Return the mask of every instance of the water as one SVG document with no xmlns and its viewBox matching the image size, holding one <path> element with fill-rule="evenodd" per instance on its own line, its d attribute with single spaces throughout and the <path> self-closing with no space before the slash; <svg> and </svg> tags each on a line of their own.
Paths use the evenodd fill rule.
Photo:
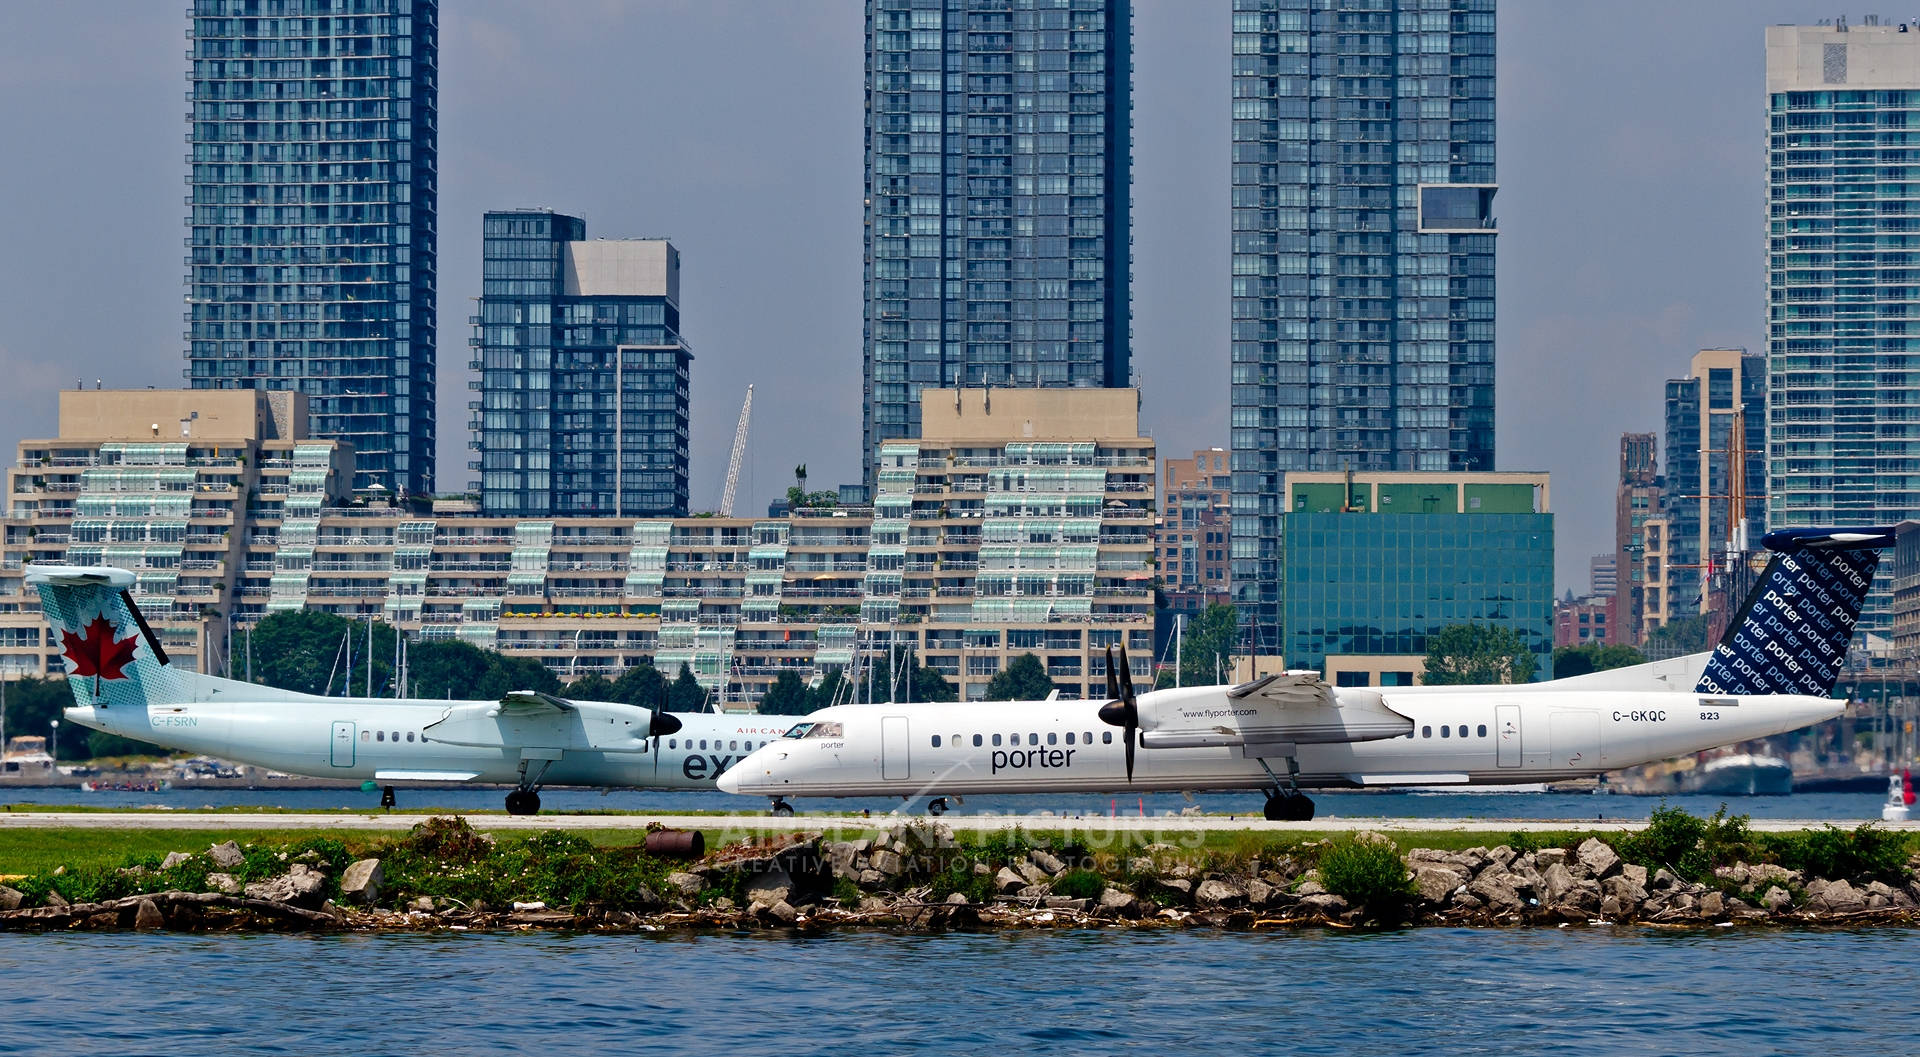
<svg viewBox="0 0 1920 1057">
<path fill-rule="evenodd" d="M 1840 823 L 1877 820 L 1884 797 L 1881 793 L 1807 793 L 1778 797 L 1677 796 L 1664 798 L 1576 793 L 1485 792 L 1314 792 L 1319 818 L 1415 818 L 1625 820 L 1644 819 L 1663 802 L 1704 817 L 1725 803 L 1731 812 L 1757 818 L 1807 819 Z M 195 810 L 206 807 L 267 806 L 298 810 L 378 810 L 379 794 L 352 789 L 170 790 L 156 793 L 98 792 L 51 788 L 0 789 L 0 803 Z M 1194 805 L 1209 813 L 1257 817 L 1263 801 L 1257 792 L 1197 794 L 1191 801 L 1177 794 L 971 796 L 954 808 L 957 813 L 1091 816 L 1177 813 Z M 601 791 L 585 789 L 548 789 L 541 792 L 544 811 L 610 810 L 667 813 L 698 811 L 761 812 L 766 802 L 712 791 Z M 504 791 L 490 789 L 399 789 L 401 810 L 501 811 Z M 828 812 L 925 813 L 924 799 L 903 805 L 898 799 L 798 799 L 794 804 L 803 815 Z"/>
<path fill-rule="evenodd" d="M 1912 1051 L 1909 999 L 1920 934 L 1903 931 L 1423 930 L 1375 934 L 1323 931 L 1272 934 L 1099 932 L 915 935 L 844 933 L 809 939 L 783 935 L 400 934 L 335 936 L 0 933 L 0 1051 L 58 1055 L 357 1053 L 524 1054 L 628 1052 L 696 1057 L 1087 1052 L 1382 1053 L 1891 1053 Z"/>
</svg>

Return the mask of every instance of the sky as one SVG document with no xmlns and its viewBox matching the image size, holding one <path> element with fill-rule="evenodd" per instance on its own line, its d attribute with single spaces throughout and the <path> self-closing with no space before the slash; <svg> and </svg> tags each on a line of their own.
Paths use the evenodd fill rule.
<svg viewBox="0 0 1920 1057">
<path fill-rule="evenodd" d="M 683 331 L 694 350 L 692 506 L 717 507 L 741 401 L 751 381 L 756 401 L 737 511 L 764 509 L 806 462 L 812 488 L 860 477 L 863 9 L 858 0 L 572 0 L 559 4 L 442 0 L 440 53 L 439 480 L 444 491 L 468 482 L 468 317 L 479 292 L 481 214 L 488 209 L 543 205 L 585 218 L 589 238 L 670 237 L 681 252 Z M 1702 347 L 1764 348 L 1764 26 L 1842 13 L 1778 0 L 1612 1 L 1502 0 L 1498 26 L 1497 468 L 1551 472 L 1559 590 L 1586 593 L 1589 556 L 1609 550 L 1619 434 L 1660 430 L 1662 387 Z M 0 11 L 0 447 L 54 434 L 57 389 L 101 377 L 109 387 L 183 386 L 187 5 L 149 0 L 13 0 Z M 1230 0 L 1135 0 L 1133 356 L 1145 427 L 1165 457 L 1228 442 Z"/>
</svg>

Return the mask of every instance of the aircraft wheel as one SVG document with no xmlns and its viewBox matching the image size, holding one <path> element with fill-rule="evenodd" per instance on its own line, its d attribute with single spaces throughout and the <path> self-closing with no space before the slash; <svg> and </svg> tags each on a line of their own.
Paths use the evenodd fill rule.
<svg viewBox="0 0 1920 1057">
<path fill-rule="evenodd" d="M 1314 818 L 1316 807 L 1314 803 L 1309 797 L 1302 795 L 1296 795 L 1293 799 L 1291 821 L 1309 821 Z"/>
<path fill-rule="evenodd" d="M 1288 805 L 1285 798 L 1278 796 L 1270 796 L 1266 801 L 1264 807 L 1264 817 L 1270 821 L 1283 821 L 1288 820 Z"/>
<path fill-rule="evenodd" d="M 795 813 L 794 808 L 789 804 L 783 800 L 774 800 L 770 808 L 770 815 L 777 817 L 792 817 Z"/>
<path fill-rule="evenodd" d="M 1264 807 L 1264 818 L 1273 821 L 1310 821 L 1315 815 L 1315 805 L 1309 797 L 1292 792 L 1269 797 Z"/>
<path fill-rule="evenodd" d="M 949 806 L 944 797 L 936 797 L 928 802 L 928 811 L 930 815 L 937 816 L 942 815 L 948 810 Z"/>
<path fill-rule="evenodd" d="M 540 807 L 540 799 L 537 793 L 531 790 L 523 790 L 517 789 L 507 794 L 505 806 L 508 814 L 525 816 L 537 814 Z"/>
</svg>

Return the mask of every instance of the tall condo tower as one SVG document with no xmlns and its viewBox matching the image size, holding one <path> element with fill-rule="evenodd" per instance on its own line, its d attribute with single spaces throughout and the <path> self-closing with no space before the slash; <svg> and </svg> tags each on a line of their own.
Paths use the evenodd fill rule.
<svg viewBox="0 0 1920 1057">
<path fill-rule="evenodd" d="M 486 212 L 483 221 L 483 293 L 472 339 L 481 391 L 472 419 L 484 512 L 491 516 L 549 517 L 562 516 L 670 517 L 687 514 L 691 351 L 680 335 L 679 254 L 663 239 L 587 240 L 584 220 L 545 209 Z"/>
<path fill-rule="evenodd" d="M 1495 1 L 1491 0 L 1233 0 L 1231 220 L 1232 225 L 1231 442 L 1233 473 L 1232 561 L 1235 597 L 1255 649 L 1276 650 L 1281 612 L 1283 483 L 1288 471 L 1490 471 L 1494 469 Z"/>
<path fill-rule="evenodd" d="M 1920 324 L 1920 231 L 1913 220 L 1920 195 L 1920 157 L 1912 148 L 1910 127 L 1920 127 L 1920 25 L 1878 25 L 1871 16 L 1864 25 L 1772 26 L 1766 27 L 1768 344 L 1767 519 L 1769 527 L 1894 524 L 1920 515 Z M 1859 622 L 1864 630 L 1881 635 L 1891 631 L 1889 578 L 1880 577 Z"/>
<path fill-rule="evenodd" d="M 1130 385 L 1130 162 L 1131 0 L 944 0 L 867 0 L 863 470 L 870 487 L 882 441 L 921 437 L 920 392 L 925 387 L 1125 387 Z"/>
<path fill-rule="evenodd" d="M 438 0 L 192 0 L 188 15 L 191 52 L 187 379 L 191 387 L 296 390 L 309 395 L 314 436 L 351 442 L 357 451 L 356 486 L 431 492 L 434 486 Z"/>
</svg>

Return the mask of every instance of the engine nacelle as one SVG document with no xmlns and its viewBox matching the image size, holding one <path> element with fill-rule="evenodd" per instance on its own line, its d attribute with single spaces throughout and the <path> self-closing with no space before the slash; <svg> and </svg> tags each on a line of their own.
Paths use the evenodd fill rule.
<svg viewBox="0 0 1920 1057">
<path fill-rule="evenodd" d="M 424 732 L 430 740 L 449 744 L 480 747 L 539 748 L 617 753 L 647 752 L 654 713 L 646 708 L 611 702 L 575 701 L 564 711 L 527 712 L 492 702 L 452 705 L 440 720 L 428 725 Z"/>
<path fill-rule="evenodd" d="M 1138 701 L 1143 747 L 1157 748 L 1343 743 L 1386 739 L 1409 734 L 1414 721 L 1388 708 L 1379 693 L 1365 689 L 1333 689 L 1310 673 L 1289 673 L 1237 698 L 1220 686 L 1161 690 L 1142 695 Z"/>
</svg>

